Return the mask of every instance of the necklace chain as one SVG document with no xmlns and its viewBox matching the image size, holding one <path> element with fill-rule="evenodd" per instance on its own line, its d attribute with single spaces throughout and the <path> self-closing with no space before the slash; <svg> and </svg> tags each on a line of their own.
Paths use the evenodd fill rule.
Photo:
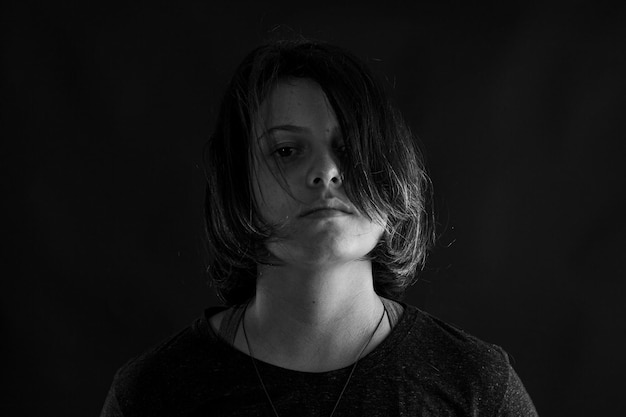
<svg viewBox="0 0 626 417">
<path fill-rule="evenodd" d="M 346 389 L 350 381 L 360 359 L 363 353 L 369 345 L 374 336 L 378 330 L 383 320 L 387 310 L 383 302 L 383 312 L 374 330 L 366 342 L 361 349 L 352 367 L 349 375 L 334 406 L 330 416 L 331 417 L 333 416 Z M 273 403 L 262 378 L 255 359 L 247 334 L 245 324 L 245 317 L 250 301 L 246 305 L 241 319 L 244 336 L 251 360 L 260 383 L 274 413 L 276 417 L 280 417 Z"/>
</svg>

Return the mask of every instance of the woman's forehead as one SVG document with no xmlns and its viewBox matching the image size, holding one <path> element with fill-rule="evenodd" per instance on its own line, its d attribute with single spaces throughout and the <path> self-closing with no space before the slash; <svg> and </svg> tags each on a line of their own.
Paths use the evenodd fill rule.
<svg viewBox="0 0 626 417">
<path fill-rule="evenodd" d="M 298 133 L 320 133 L 324 131 L 330 133 L 338 129 L 337 119 L 334 110 L 320 85 L 311 79 L 303 78 L 290 78 L 279 81 L 261 104 L 254 123 L 255 137 L 278 131 Z"/>
</svg>

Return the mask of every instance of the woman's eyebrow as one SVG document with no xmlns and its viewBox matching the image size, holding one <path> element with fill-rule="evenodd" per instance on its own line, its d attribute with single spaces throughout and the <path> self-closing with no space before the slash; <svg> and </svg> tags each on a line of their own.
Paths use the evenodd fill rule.
<svg viewBox="0 0 626 417">
<path fill-rule="evenodd" d="M 282 125 L 274 126 L 269 129 L 264 133 L 268 135 L 278 131 L 285 131 L 295 133 L 306 133 L 310 131 L 310 129 L 306 127 L 295 125 L 288 124 L 284 124 Z"/>
<path fill-rule="evenodd" d="M 302 134 L 307 134 L 311 132 L 310 128 L 302 126 L 289 124 L 284 124 L 270 127 L 258 137 L 257 140 L 262 140 L 271 137 L 274 133 L 283 131 L 286 132 Z M 342 134 L 339 126 L 334 126 L 331 131 L 331 136 L 337 138 L 342 138 Z"/>
<path fill-rule="evenodd" d="M 269 128 L 262 133 L 256 140 L 261 140 L 266 139 L 271 137 L 274 133 L 283 131 L 286 132 L 297 133 L 301 134 L 306 133 L 310 133 L 310 129 L 306 127 L 296 125 L 288 124 L 284 124 L 275 126 Z"/>
</svg>

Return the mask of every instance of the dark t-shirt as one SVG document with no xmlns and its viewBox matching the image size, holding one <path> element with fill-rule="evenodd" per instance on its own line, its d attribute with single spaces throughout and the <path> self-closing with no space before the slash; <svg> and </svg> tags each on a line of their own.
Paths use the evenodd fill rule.
<svg viewBox="0 0 626 417">
<path fill-rule="evenodd" d="M 404 313 L 387 338 L 359 362 L 334 416 L 537 416 L 532 402 L 501 348 L 481 341 L 411 306 L 404 305 Z M 215 307 L 206 310 L 204 315 L 178 334 L 127 363 L 118 371 L 100 416 L 274 416 L 257 376 L 250 357 L 234 348 L 213 331 L 207 319 L 222 309 Z M 329 416 L 353 366 L 323 373 L 299 372 L 256 361 L 265 385 L 280 416 Z"/>
</svg>

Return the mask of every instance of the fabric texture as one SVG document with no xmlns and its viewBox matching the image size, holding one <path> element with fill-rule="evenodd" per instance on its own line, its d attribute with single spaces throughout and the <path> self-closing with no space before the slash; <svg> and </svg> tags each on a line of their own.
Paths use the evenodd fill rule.
<svg viewBox="0 0 626 417">
<path fill-rule="evenodd" d="M 334 416 L 501 416 L 537 416 L 536 411 L 530 398 L 509 362 L 507 354 L 497 346 L 486 343 L 412 306 L 401 304 L 404 311 L 386 339 L 370 353 L 360 360 Z M 274 416 L 249 356 L 235 349 L 211 328 L 208 319 L 226 307 L 214 307 L 206 310 L 202 317 L 173 337 L 128 362 L 117 372 L 101 413 L 101 417 L 124 416 Z M 298 372 L 257 361 L 264 383 L 280 416 L 329 416 L 352 367 L 321 373 Z"/>
</svg>

